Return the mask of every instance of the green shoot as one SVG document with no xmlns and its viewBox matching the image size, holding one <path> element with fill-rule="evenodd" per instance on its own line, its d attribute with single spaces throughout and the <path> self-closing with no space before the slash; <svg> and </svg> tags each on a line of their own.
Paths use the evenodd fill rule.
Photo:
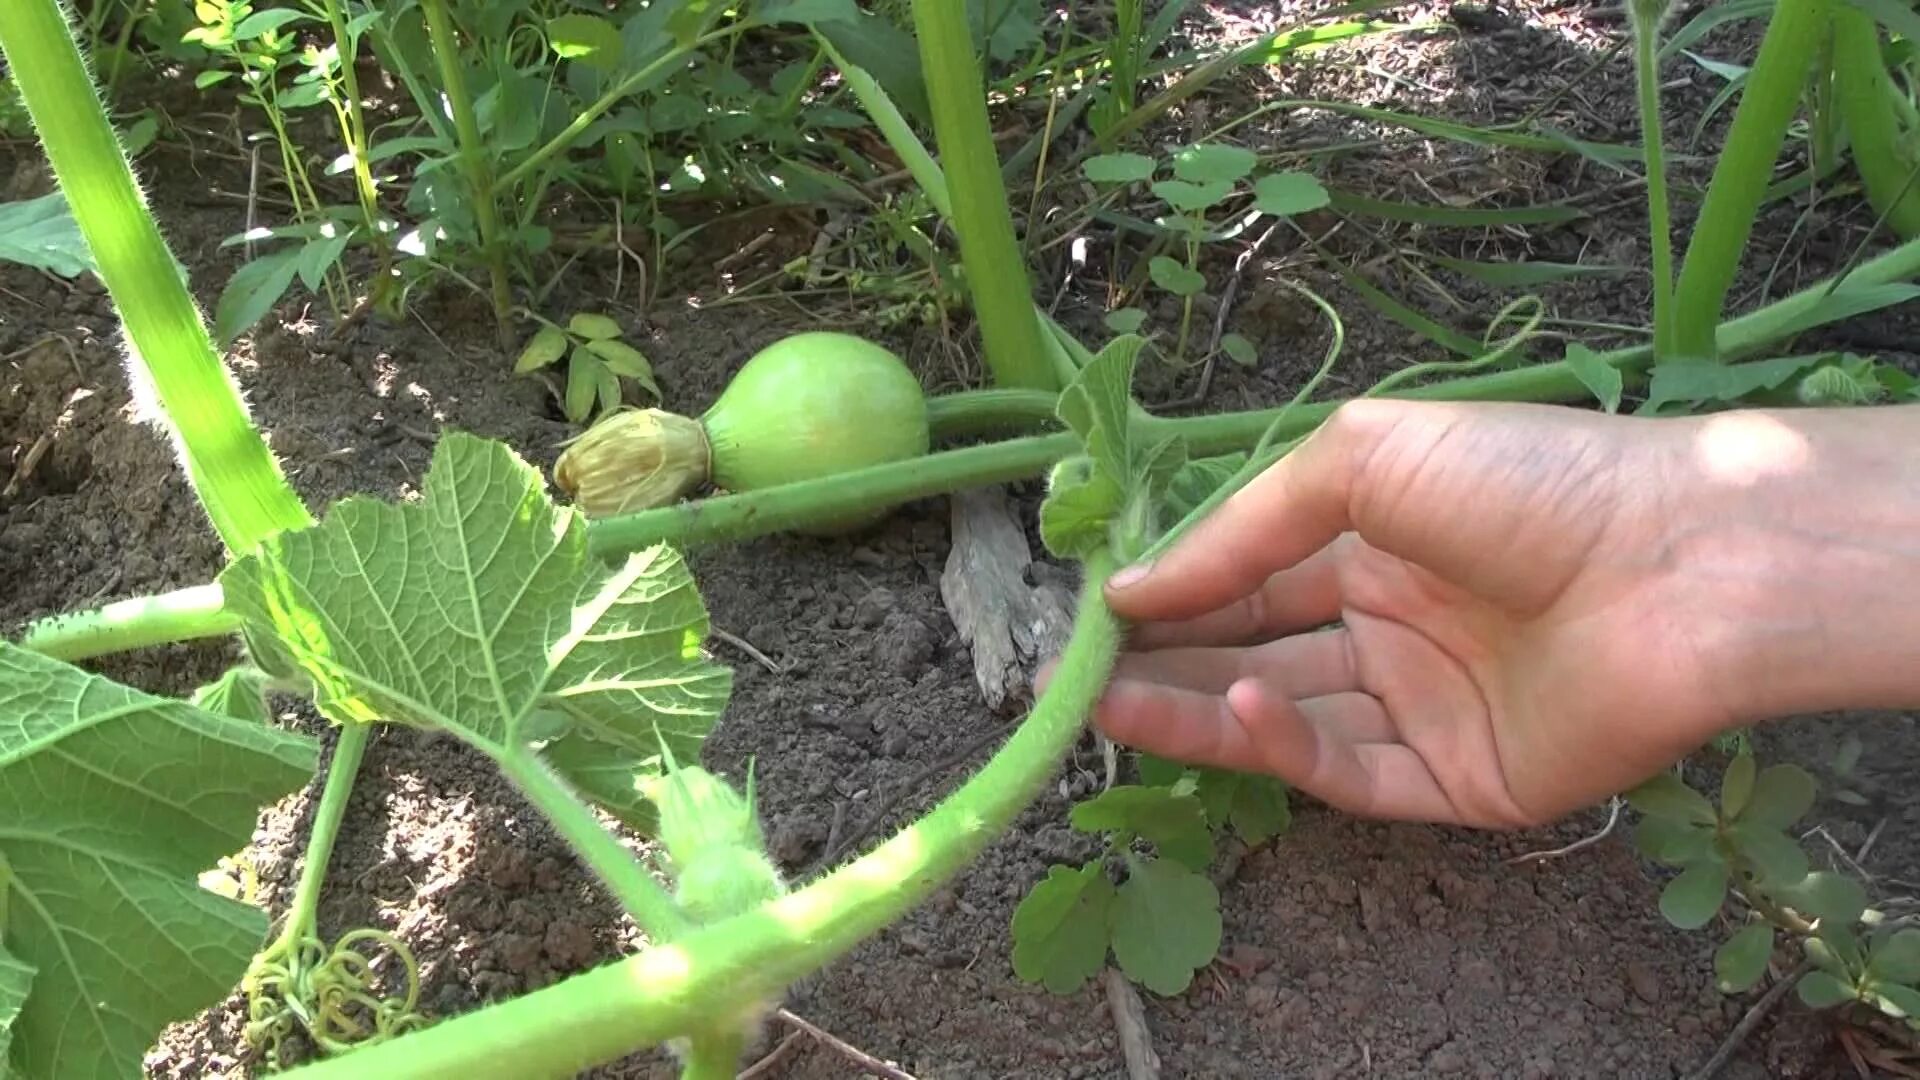
<svg viewBox="0 0 1920 1080">
<path fill-rule="evenodd" d="M 1653 314 L 1656 356 L 1666 359 L 1670 353 L 1675 330 L 1673 308 L 1674 269 L 1659 84 L 1659 41 L 1661 25 L 1671 10 L 1668 0 L 1630 0 L 1628 7 L 1634 42 L 1634 58 L 1646 169 L 1653 280 Z"/>
<path fill-rule="evenodd" d="M 490 278 L 490 294 L 502 349 L 510 348 L 510 313 L 512 305 L 506 260 L 498 217 L 495 186 L 490 175 L 489 160 L 481 138 L 463 67 L 465 63 L 448 14 L 446 0 L 420 0 L 446 96 L 446 108 L 451 112 L 458 137 L 460 165 L 464 174 Z"/>
</svg>

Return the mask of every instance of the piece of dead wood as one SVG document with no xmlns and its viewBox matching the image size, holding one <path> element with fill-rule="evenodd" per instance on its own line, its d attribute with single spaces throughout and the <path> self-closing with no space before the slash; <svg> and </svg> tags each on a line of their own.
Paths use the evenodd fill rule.
<svg viewBox="0 0 1920 1080">
<path fill-rule="evenodd" d="M 1129 1080 L 1159 1080 L 1160 1060 L 1152 1047 L 1146 1022 L 1144 1004 L 1137 992 L 1118 969 L 1110 966 L 1103 970 L 1103 983 L 1111 1014 L 1117 1030 Z"/>
<path fill-rule="evenodd" d="M 988 706 L 998 712 L 1029 685 L 1038 663 L 1063 649 L 1072 627 L 1072 596 L 1058 581 L 1033 582 L 1034 560 L 1023 529 L 1001 488 L 959 491 L 950 498 L 952 546 L 939 582 L 943 601 L 963 641 L 971 648 L 975 677 Z"/>
</svg>

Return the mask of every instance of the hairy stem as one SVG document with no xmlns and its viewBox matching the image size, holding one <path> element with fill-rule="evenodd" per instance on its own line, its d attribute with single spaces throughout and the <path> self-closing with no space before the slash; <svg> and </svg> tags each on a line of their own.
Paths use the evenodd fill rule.
<svg viewBox="0 0 1920 1080">
<path fill-rule="evenodd" d="M 851 864 L 755 910 L 694 929 L 681 938 L 512 1000 L 442 1022 L 424 1031 L 285 1074 L 303 1080 L 466 1080 L 478 1074 L 528 1079 L 566 1077 L 678 1035 L 708 1028 L 716 1015 L 745 1001 L 772 999 L 792 982 L 824 967 L 914 908 L 977 857 L 1037 796 L 1076 738 L 1110 675 L 1119 644 L 1119 627 L 1101 592 L 1113 561 L 1103 553 L 1088 560 L 1072 633 L 1053 679 L 1029 715 L 988 763 L 929 813 Z"/>
<path fill-rule="evenodd" d="M 293 947 L 302 937 L 316 934 L 318 904 L 326 872 L 359 768 L 372 733 L 372 724 L 353 723 L 341 726 L 319 803 L 315 811 L 301 873 L 285 924 L 268 952 Z"/>
<path fill-rule="evenodd" d="M 985 92 L 966 17 L 966 5 L 950 0 L 914 0 L 912 8 L 931 101 L 936 140 L 946 172 L 968 291 L 978 318 L 988 364 L 999 386 L 1048 390 L 1059 387 L 1042 338 L 1027 270 L 1016 236 L 986 106 Z"/>
<path fill-rule="evenodd" d="M 466 86 L 461 56 L 444 0 L 421 0 L 432 46 L 458 137 L 460 162 L 467 181 L 490 279 L 490 295 L 496 319 L 498 336 L 503 350 L 511 349 L 511 297 L 505 256 L 497 214 L 494 185 L 490 180 L 485 146 L 482 142 L 472 101 Z"/>
<path fill-rule="evenodd" d="M 1833 0 L 1779 0 L 1774 9 L 1695 225 L 1675 289 L 1672 308 L 1675 318 L 1672 355 L 1695 360 L 1715 360 L 1715 331 L 1789 125 L 1798 108 L 1813 59 L 1824 37 Z"/>
<path fill-rule="evenodd" d="M 681 937 L 691 925 L 672 898 L 613 834 L 603 828 L 585 803 L 532 751 L 520 745 L 482 748 L 597 875 L 618 902 L 656 942 Z"/>
<path fill-rule="evenodd" d="M 311 525 L 313 519 L 286 481 L 269 448 L 252 425 L 241 396 L 217 354 L 191 295 L 138 187 L 123 148 L 106 115 L 59 4 L 52 0 L 13 0 L 0 20 L 0 49 L 19 88 L 54 173 L 131 339 L 134 370 L 149 377 L 168 419 L 185 471 L 208 517 L 230 551 L 246 551 L 273 532 Z"/>
<path fill-rule="evenodd" d="M 225 636 L 238 630 L 238 622 L 224 610 L 223 590 L 216 583 L 194 586 L 163 594 L 130 598 L 87 611 L 56 614 L 30 624 L 18 643 L 23 647 L 56 659 L 73 662 L 103 655 L 164 644 Z"/>
</svg>

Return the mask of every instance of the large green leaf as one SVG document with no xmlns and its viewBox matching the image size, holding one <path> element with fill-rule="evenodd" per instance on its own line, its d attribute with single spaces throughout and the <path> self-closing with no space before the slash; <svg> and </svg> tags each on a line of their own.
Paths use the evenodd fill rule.
<svg viewBox="0 0 1920 1080">
<path fill-rule="evenodd" d="M 8 1062 L 13 1026 L 24 1007 L 34 974 L 32 968 L 0 947 L 0 1067 Z M 3 859 L 0 859 L 0 884 L 7 880 Z"/>
<path fill-rule="evenodd" d="M 58 190 L 33 199 L 0 204 L 0 260 L 43 269 L 71 278 L 93 268 L 93 260 L 64 196 Z"/>
<path fill-rule="evenodd" d="M 310 679 L 321 712 L 340 722 L 388 721 L 451 732 L 495 757 L 514 745 L 560 738 L 573 723 L 594 739 L 650 759 L 665 743 L 680 760 L 691 761 L 731 691 L 731 672 L 706 661 L 700 647 L 708 628 L 706 609 L 679 554 L 663 545 L 639 551 L 611 568 L 588 555 L 583 520 L 547 497 L 539 473 L 501 444 L 456 431 L 439 442 L 419 502 L 394 505 L 363 496 L 343 500 L 315 528 L 280 535 L 232 564 L 220 577 L 230 609 L 241 617 L 260 663 L 272 673 Z"/>
<path fill-rule="evenodd" d="M 30 990 L 11 1025 L 7 1077 L 91 1079 L 141 1076 L 143 1055 L 165 1026 L 204 1010 L 232 991 L 268 930 L 263 912 L 199 887 L 197 875 L 247 845 L 261 808 L 311 780 L 318 759 L 315 744 L 306 737 L 200 710 L 180 700 L 151 696 L 7 643 L 0 643 L 0 917 L 5 952 L 0 954 L 0 1019 L 31 971 Z"/>
</svg>

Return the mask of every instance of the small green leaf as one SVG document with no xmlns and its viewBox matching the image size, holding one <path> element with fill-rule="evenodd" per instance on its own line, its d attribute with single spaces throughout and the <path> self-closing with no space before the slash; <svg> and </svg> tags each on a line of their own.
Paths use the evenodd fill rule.
<svg viewBox="0 0 1920 1080">
<path fill-rule="evenodd" d="M 1149 263 L 1149 275 L 1157 286 L 1176 296 L 1185 297 L 1199 293 L 1205 288 L 1206 280 L 1203 274 L 1168 256 L 1160 255 L 1152 258 Z"/>
<path fill-rule="evenodd" d="M 1198 213 L 1218 204 L 1232 193 L 1233 187 L 1230 182 L 1223 181 L 1204 183 L 1196 183 L 1184 180 L 1173 179 L 1154 182 L 1151 186 L 1153 193 L 1175 209 L 1188 213 Z"/>
<path fill-rule="evenodd" d="M 1878 977 L 1902 983 L 1920 983 L 1920 929 L 1901 929 L 1879 942 L 1869 955 L 1869 968 Z"/>
<path fill-rule="evenodd" d="M 1656 364 L 1652 371 L 1645 403 L 1639 408 L 1642 413 L 1650 413 L 1672 404 L 1698 405 L 1703 404 L 1737 403 L 1759 392 L 1779 389 L 1825 358 L 1820 355 L 1784 357 L 1727 364 L 1688 360 Z"/>
<path fill-rule="evenodd" d="M 620 325 L 610 317 L 601 314 L 581 312 L 574 315 L 569 319 L 568 329 L 571 333 L 591 341 L 618 338 L 622 332 Z"/>
<path fill-rule="evenodd" d="M 1669 865 L 1683 866 L 1715 856 L 1713 845 L 1714 834 L 1709 828 L 1696 824 L 1669 818 L 1649 817 L 1640 822 L 1635 829 L 1636 848 L 1646 857 Z"/>
<path fill-rule="evenodd" d="M 1161 854 L 1197 870 L 1205 868 L 1212 858 L 1213 848 L 1204 808 L 1199 798 L 1164 786 L 1119 785 L 1074 806 L 1069 815 L 1069 824 L 1081 832 L 1135 834 L 1153 843 Z"/>
<path fill-rule="evenodd" d="M 329 224 L 324 234 L 310 241 L 302 247 L 298 261 L 298 277 L 311 293 L 321 290 L 325 273 L 336 264 L 353 235 L 354 230 Z"/>
<path fill-rule="evenodd" d="M 237 42 L 255 39 L 295 22 L 312 21 L 314 17 L 296 9 L 284 8 L 270 8 L 252 13 L 239 21 L 232 29 L 232 39 Z"/>
<path fill-rule="evenodd" d="M 601 413 L 611 412 L 619 408 L 623 401 L 622 390 L 618 376 L 604 364 L 600 364 L 596 377 L 596 396 Z"/>
<path fill-rule="evenodd" d="M 1154 163 L 1150 157 L 1136 153 L 1109 153 L 1089 157 L 1082 164 L 1082 171 L 1089 181 L 1099 184 L 1117 184 L 1142 181 L 1151 177 L 1154 172 Z"/>
<path fill-rule="evenodd" d="M 1217 890 L 1206 877 L 1168 859 L 1134 862 L 1131 875 L 1119 888 L 1111 910 L 1110 928 L 1112 949 L 1123 972 L 1134 981 L 1163 996 L 1179 995 L 1188 988 L 1195 972 L 1214 960 L 1224 934 Z"/>
<path fill-rule="evenodd" d="M 1177 783 L 1190 771 L 1190 767 L 1150 753 L 1142 752 L 1135 755 L 1142 785 L 1157 787 L 1169 787 Z"/>
<path fill-rule="evenodd" d="M 534 335 L 518 358 L 514 367 L 515 374 L 526 374 L 551 365 L 567 352 L 568 340 L 566 335 L 556 327 L 543 325 L 541 329 Z"/>
<path fill-rule="evenodd" d="M 1625 793 L 1628 803 L 1647 816 L 1701 824 L 1712 824 L 1718 819 L 1712 803 L 1670 771 L 1664 770 Z"/>
<path fill-rule="evenodd" d="M 1800 845 L 1782 831 L 1752 822 L 1742 822 L 1732 827 L 1729 834 L 1742 854 L 1752 862 L 1759 873 L 1759 881 L 1768 891 L 1792 886 L 1802 881 L 1810 869 L 1809 860 Z"/>
<path fill-rule="evenodd" d="M 604 368 L 600 362 L 582 349 L 576 348 L 570 357 L 567 382 L 563 402 L 563 412 L 569 420 L 575 423 L 581 423 L 589 416 L 600 386 L 600 375 Z"/>
<path fill-rule="evenodd" d="M 230 70 L 207 70 L 199 73 L 192 82 L 196 89 L 204 89 L 225 81 L 237 73 Z"/>
<path fill-rule="evenodd" d="M 1243 776 L 1235 792 L 1230 819 L 1232 826 L 1249 844 L 1258 845 L 1285 831 L 1292 824 L 1287 785 L 1274 776 Z"/>
<path fill-rule="evenodd" d="M 1796 985 L 1796 993 L 1803 1004 L 1816 1010 L 1830 1008 L 1855 999 L 1857 995 L 1851 986 L 1827 972 L 1816 970 L 1805 973 Z"/>
<path fill-rule="evenodd" d="M 1714 962 L 1717 986 L 1723 993 L 1736 994 L 1752 988 L 1766 972 L 1774 944 L 1774 928 L 1768 923 L 1761 921 L 1748 924 L 1724 942 L 1715 953 Z"/>
<path fill-rule="evenodd" d="M 1808 953 L 1825 969 L 1841 973 L 1857 971 L 1865 967 L 1867 956 L 1858 936 L 1850 925 L 1833 922 L 1824 922 L 1817 927 L 1814 937 L 1805 942 Z"/>
<path fill-rule="evenodd" d="M 214 340 L 221 346 L 229 345 L 241 334 L 257 324 L 279 301 L 291 285 L 297 273 L 302 250 L 301 246 L 287 246 L 261 256 L 241 266 L 233 275 L 217 301 L 213 329 Z"/>
<path fill-rule="evenodd" d="M 1623 390 L 1623 377 L 1620 371 L 1600 358 L 1598 354 L 1583 344 L 1574 341 L 1567 346 L 1565 361 L 1569 369 L 1594 396 L 1607 413 L 1617 413 Z"/>
<path fill-rule="evenodd" d="M 1191 460 L 1185 463 L 1170 482 L 1164 497 L 1167 510 L 1173 520 L 1182 519 L 1207 500 L 1245 465 L 1248 458 L 1244 451 L 1231 454 Z"/>
<path fill-rule="evenodd" d="M 1148 313 L 1142 309 L 1129 307 L 1108 312 L 1103 319 L 1104 325 L 1114 333 L 1128 335 L 1137 334 L 1148 318 Z"/>
<path fill-rule="evenodd" d="M 555 54 L 564 59 L 580 59 L 603 71 L 614 71 L 622 62 L 623 45 L 620 32 L 610 21 L 600 16 L 583 13 L 570 13 L 549 19 L 546 28 L 549 43 Z"/>
<path fill-rule="evenodd" d="M 1080 559 L 1108 544 L 1108 525 L 1125 504 L 1125 494 L 1115 481 L 1095 468 L 1091 457 L 1077 456 L 1059 461 L 1049 472 L 1049 494 L 1039 510 L 1041 539 L 1050 552 L 1062 558 Z"/>
<path fill-rule="evenodd" d="M 1250 174 L 1258 162 L 1258 155 L 1251 150 L 1227 144 L 1207 143 L 1186 147 L 1174 156 L 1173 169 L 1175 176 L 1190 183 L 1208 185 L 1218 184 L 1228 186 Z"/>
<path fill-rule="evenodd" d="M 1041 984 L 1052 993 L 1066 995 L 1078 990 L 1104 967 L 1108 956 L 1110 915 L 1116 891 L 1097 860 L 1076 869 L 1057 865 L 1050 867 L 1046 878 L 1036 884 L 1016 908 L 1011 923 L 1013 939 L 1012 962 L 1016 975 L 1026 982 Z"/>
<path fill-rule="evenodd" d="M 1865 888 L 1851 877 L 1829 871 L 1814 871 L 1781 892 L 1780 899 L 1803 912 L 1820 920 L 1848 924 L 1857 922 L 1865 910 L 1868 900 Z"/>
<path fill-rule="evenodd" d="M 1756 773 L 1756 764 L 1750 752 L 1741 752 L 1734 757 L 1723 777 L 1721 791 L 1721 813 L 1727 819 L 1737 819 L 1745 807 L 1753 790 Z"/>
<path fill-rule="evenodd" d="M 1306 173 L 1294 172 L 1267 174 L 1253 184 L 1255 210 L 1278 217 L 1287 217 L 1323 208 L 1329 204 L 1330 195 L 1317 179 Z"/>
<path fill-rule="evenodd" d="M 1698 929 L 1711 920 L 1723 904 L 1727 891 L 1728 881 L 1725 866 L 1715 863 L 1697 863 L 1685 869 L 1663 888 L 1659 901 L 1660 913 L 1674 926 L 1687 930 Z"/>
<path fill-rule="evenodd" d="M 640 351 L 620 341 L 602 339 L 585 342 L 583 348 L 601 360 L 613 374 L 636 380 L 651 393 L 657 401 L 662 396 L 649 361 Z"/>
<path fill-rule="evenodd" d="M 1911 1018 L 1920 1019 L 1920 989 L 1892 983 L 1875 983 L 1872 992 L 1875 1004 L 1884 1012 L 1899 1018 Z"/>
<path fill-rule="evenodd" d="M 1230 359 L 1241 366 L 1250 368 L 1256 366 L 1258 362 L 1257 350 L 1251 341 L 1239 333 L 1227 333 L 1222 336 L 1220 346 Z"/>
<path fill-rule="evenodd" d="M 265 725 L 272 720 L 265 693 L 266 677 L 260 670 L 247 666 L 237 666 L 228 670 L 217 680 L 196 689 L 189 699 L 192 705 L 212 713 L 247 722 Z"/>
<path fill-rule="evenodd" d="M 1813 807 L 1817 792 L 1815 780 L 1805 769 L 1789 764 L 1777 764 L 1760 771 L 1755 780 L 1752 796 L 1740 817 L 1741 821 L 1784 829 L 1796 822 Z"/>
</svg>

